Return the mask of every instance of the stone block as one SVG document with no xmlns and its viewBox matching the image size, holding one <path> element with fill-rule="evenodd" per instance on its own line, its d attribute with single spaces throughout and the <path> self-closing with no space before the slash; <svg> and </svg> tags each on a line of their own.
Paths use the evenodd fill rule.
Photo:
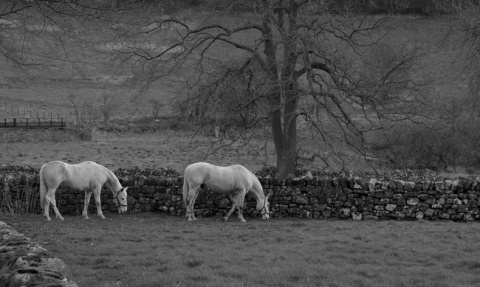
<svg viewBox="0 0 480 287">
<path fill-rule="evenodd" d="M 385 207 L 386 210 L 390 211 L 394 211 L 396 209 L 397 205 L 395 204 L 387 204 Z"/>
<path fill-rule="evenodd" d="M 391 201 L 387 198 L 383 198 L 381 199 L 380 199 L 378 203 L 383 205 L 388 203 Z"/>
<path fill-rule="evenodd" d="M 398 199 L 397 201 L 397 205 L 401 206 L 405 206 L 407 204 L 406 199 L 402 198 L 403 199 Z"/>
<path fill-rule="evenodd" d="M 432 217 L 434 215 L 435 211 L 432 209 L 427 209 L 424 214 L 425 214 L 426 217 Z"/>
<path fill-rule="evenodd" d="M 419 199 L 415 197 L 411 197 L 413 198 L 408 198 L 407 200 L 407 204 L 410 205 L 417 205 L 419 203 Z"/>
<path fill-rule="evenodd" d="M 357 212 L 352 212 L 352 219 L 355 220 L 362 220 L 363 215 L 361 213 Z"/>
</svg>

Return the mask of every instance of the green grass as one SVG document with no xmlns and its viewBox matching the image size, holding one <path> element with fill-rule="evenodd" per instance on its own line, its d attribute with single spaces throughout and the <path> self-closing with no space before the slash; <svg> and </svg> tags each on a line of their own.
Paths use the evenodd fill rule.
<svg viewBox="0 0 480 287">
<path fill-rule="evenodd" d="M 82 286 L 473 286 L 480 286 L 478 251 L 480 247 L 480 226 L 476 223 L 384 221 L 344 221 L 273 219 L 268 221 L 252 218 L 245 225 L 234 220 L 225 224 L 220 218 L 200 218 L 195 222 L 186 222 L 182 217 L 171 217 L 153 213 L 120 215 L 107 213 L 107 219 L 102 221 L 93 216 L 87 221 L 78 216 L 66 216 L 64 222 L 59 221 L 45 222 L 40 215 L 4 215 L 2 219 L 44 246 L 53 254 L 66 262 L 72 273 L 72 279 Z"/>
</svg>

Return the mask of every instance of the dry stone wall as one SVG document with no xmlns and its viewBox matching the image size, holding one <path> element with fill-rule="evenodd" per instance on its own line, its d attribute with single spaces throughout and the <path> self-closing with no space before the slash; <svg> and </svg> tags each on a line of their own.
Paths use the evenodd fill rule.
<svg viewBox="0 0 480 287">
<path fill-rule="evenodd" d="M 77 287 L 76 283 L 68 279 L 70 273 L 64 262 L 60 259 L 49 255 L 48 251 L 38 244 L 34 242 L 28 237 L 16 231 L 10 226 L 0 221 L 0 287 L 48 286 L 54 286 Z"/>
<path fill-rule="evenodd" d="M 266 194 L 273 190 L 273 195 L 270 199 L 271 217 L 330 218 L 362 220 L 371 219 L 389 219 L 412 220 L 422 219 L 435 220 L 454 220 L 463 221 L 480 220 L 479 207 L 480 186 L 478 178 L 448 180 L 416 181 L 365 179 L 339 176 L 307 177 L 291 179 L 282 181 L 268 176 L 260 178 Z M 115 170 L 122 184 L 129 187 L 128 208 L 129 212 L 160 212 L 182 217 L 185 213 L 182 198 L 183 178 L 173 171 L 159 169 L 155 170 L 134 170 Z M 27 193 L 34 193 L 38 201 L 38 170 L 28 167 L 8 167 L 0 169 L 0 195 L 12 198 L 33 198 Z M 231 204 L 229 196 L 206 191 L 201 192 L 196 200 L 195 214 L 207 216 L 222 216 L 230 208 Z M 81 215 L 83 208 L 84 193 L 60 187 L 56 193 L 57 205 L 62 214 Z M 102 209 L 117 212 L 112 200 L 112 193 L 105 187 L 102 192 Z M 247 194 L 245 216 L 259 216 L 255 209 L 256 202 L 252 194 Z M 96 208 L 92 199 L 89 206 L 89 213 L 95 213 Z M 33 208 L 36 212 L 41 212 L 38 204 Z"/>
</svg>

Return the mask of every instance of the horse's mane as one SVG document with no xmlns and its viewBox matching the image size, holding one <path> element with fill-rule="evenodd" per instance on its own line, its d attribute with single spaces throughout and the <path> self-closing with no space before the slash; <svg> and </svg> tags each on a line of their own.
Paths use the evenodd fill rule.
<svg viewBox="0 0 480 287">
<path fill-rule="evenodd" d="M 119 186 L 121 187 L 121 185 L 116 175 L 109 169 L 102 165 L 98 165 L 109 175 L 108 178 L 107 182 L 110 184 L 114 191 L 115 189 L 116 191 L 116 187 Z"/>
<path fill-rule="evenodd" d="M 245 168 L 251 176 L 253 180 L 253 184 L 252 186 L 256 188 L 259 192 L 263 192 L 264 194 L 263 187 L 260 182 L 258 178 L 254 173 L 249 170 Z M 261 199 L 259 195 L 254 192 L 251 192 L 256 196 L 260 199 Z M 262 195 L 265 197 L 265 194 Z"/>
</svg>

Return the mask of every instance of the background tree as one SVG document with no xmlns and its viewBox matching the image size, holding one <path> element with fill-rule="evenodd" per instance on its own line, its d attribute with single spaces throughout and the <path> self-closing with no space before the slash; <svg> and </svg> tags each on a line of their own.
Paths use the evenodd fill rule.
<svg viewBox="0 0 480 287">
<path fill-rule="evenodd" d="M 164 104 L 161 103 L 159 99 L 151 98 L 148 101 L 151 106 L 152 115 L 152 119 L 155 120 L 159 119 L 161 109 L 163 108 Z"/>
<path fill-rule="evenodd" d="M 479 112 L 480 52 L 480 2 L 476 0 L 456 1 L 432 0 L 430 5 L 432 13 L 450 17 L 452 27 L 444 37 L 443 43 L 447 46 L 452 45 L 457 52 L 451 64 L 451 76 L 462 86 L 466 87 L 457 94 L 435 95 L 431 102 L 431 106 L 435 109 L 435 123 L 434 128 L 430 127 L 420 126 L 406 128 L 392 132 L 388 137 L 391 143 L 390 148 L 385 149 L 394 164 L 401 167 L 418 168 L 428 168 L 436 170 L 447 170 L 451 169 L 455 172 L 461 172 L 460 168 L 464 168 L 468 172 L 480 168 L 478 148 L 480 134 L 477 130 L 480 122 Z"/>
<path fill-rule="evenodd" d="M 105 123 L 107 123 L 110 119 L 112 115 L 119 106 L 118 102 L 115 100 L 116 96 L 112 94 L 104 93 L 103 93 L 101 98 L 99 99 L 98 104 L 98 110 L 102 116 Z"/>
<path fill-rule="evenodd" d="M 68 97 L 74 114 L 75 120 L 74 124 L 83 127 L 90 127 L 95 122 L 98 117 L 98 112 L 92 103 L 80 97 L 76 94 L 72 93 Z M 103 98 L 104 101 L 109 99 L 104 98 L 109 96 L 104 93 Z M 99 111 L 105 108 L 100 103 Z M 111 113 L 109 110 L 107 116 L 109 117 Z M 105 120 L 105 115 L 104 118 Z"/>
<path fill-rule="evenodd" d="M 11 63 L 15 63 L 17 67 L 24 69 L 28 67 L 33 68 L 47 68 L 53 65 L 53 61 L 68 61 L 68 56 L 65 49 L 64 43 L 65 39 L 69 37 L 69 31 L 71 31 L 72 23 L 79 16 L 92 16 L 99 8 L 93 5 L 86 4 L 86 1 L 39 1 L 19 0 L 17 1 L 0 1 L 0 18 L 2 29 L 0 32 L 0 54 Z M 41 45 L 42 49 L 38 49 Z"/>
<path fill-rule="evenodd" d="M 339 145 L 344 145 L 362 155 L 368 155 L 368 132 L 390 127 L 396 122 L 411 120 L 420 116 L 419 103 L 424 91 L 420 82 L 413 79 L 412 72 L 421 53 L 414 47 L 399 46 L 398 50 L 382 43 L 387 36 L 382 26 L 387 23 L 388 17 L 372 17 L 358 15 L 344 6 L 341 12 L 331 9 L 327 1 L 301 1 L 297 0 L 253 1 L 204 2 L 199 6 L 206 18 L 198 19 L 183 11 L 174 15 L 158 17 L 150 15 L 137 32 L 123 34 L 129 40 L 144 41 L 162 40 L 163 48 L 155 51 L 124 48 L 116 54 L 124 61 L 136 64 L 150 83 L 169 75 L 182 75 L 191 94 L 198 97 L 204 87 L 230 75 L 222 66 L 242 77 L 246 97 L 252 99 L 243 103 L 259 103 L 267 108 L 255 117 L 256 122 L 268 120 L 276 152 L 276 164 L 281 178 L 295 173 L 295 165 L 298 157 L 297 132 L 297 118 L 302 117 L 323 148 L 332 151 Z M 375 56 L 376 51 L 382 51 L 384 58 L 378 60 Z M 228 14 L 238 15 L 237 11 L 242 11 L 240 16 L 228 20 Z"/>
</svg>

